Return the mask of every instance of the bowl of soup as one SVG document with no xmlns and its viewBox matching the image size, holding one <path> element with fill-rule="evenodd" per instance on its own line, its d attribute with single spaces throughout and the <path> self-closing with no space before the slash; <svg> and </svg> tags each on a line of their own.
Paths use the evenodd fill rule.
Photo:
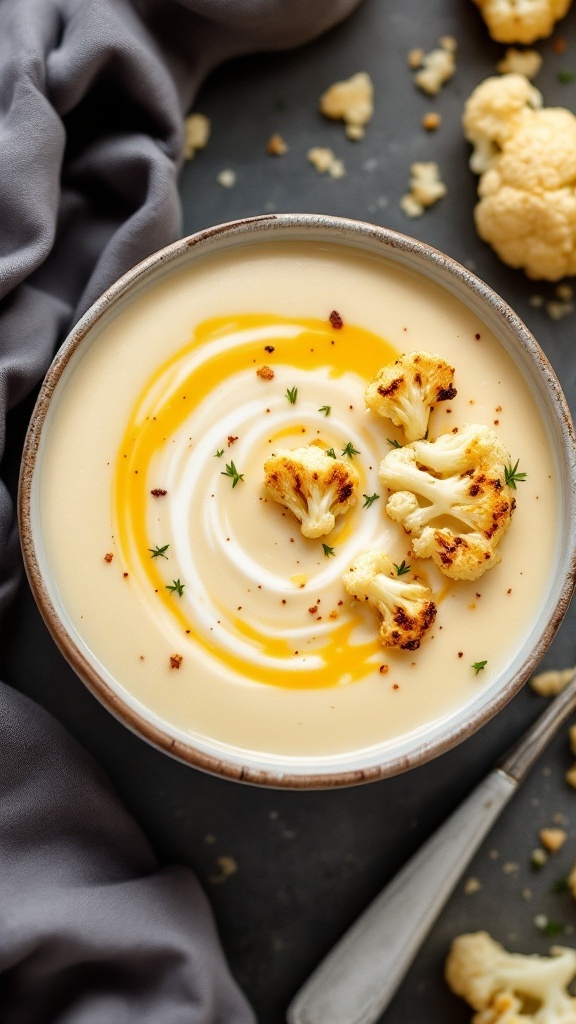
<svg viewBox="0 0 576 1024">
<path fill-rule="evenodd" d="M 535 669 L 568 607 L 575 581 L 574 435 L 562 389 L 543 353 L 520 319 L 489 287 L 445 255 L 416 240 L 370 224 L 323 216 L 271 215 L 218 226 L 175 242 L 128 272 L 91 307 L 67 338 L 46 377 L 28 430 L 20 482 L 19 511 L 25 564 L 35 598 L 56 643 L 91 692 L 133 732 L 179 760 L 223 777 L 276 787 L 311 788 L 351 785 L 385 777 L 425 762 L 473 733 L 509 701 Z M 404 353 L 431 352 L 454 369 L 454 387 L 430 411 L 429 442 L 471 423 L 491 428 L 508 453 L 516 506 L 500 548 L 501 561 L 476 579 L 450 579 L 428 558 L 414 558 L 411 535 L 389 515 L 379 467 L 390 451 L 407 444 L 401 427 L 365 406 L 368 381 Z M 298 517 L 264 487 L 264 466 L 274 453 L 312 448 L 355 468 L 357 499 L 324 535 L 304 537 Z M 360 552 L 385 551 L 398 573 L 425 583 L 433 597 L 436 616 L 419 645 L 382 646 L 377 606 L 351 596 L 342 581 Z"/>
</svg>

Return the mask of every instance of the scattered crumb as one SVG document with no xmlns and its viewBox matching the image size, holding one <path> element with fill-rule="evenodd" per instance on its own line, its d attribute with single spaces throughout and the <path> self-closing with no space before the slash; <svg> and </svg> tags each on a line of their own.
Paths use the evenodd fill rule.
<svg viewBox="0 0 576 1024">
<path fill-rule="evenodd" d="M 548 315 L 553 321 L 558 321 L 574 312 L 574 303 L 563 301 L 557 299 L 555 300 L 551 300 L 545 303 L 545 308 Z"/>
<path fill-rule="evenodd" d="M 304 574 L 297 574 L 290 577 L 290 582 L 296 586 L 300 588 L 306 587 L 307 580 L 307 576 Z"/>
<path fill-rule="evenodd" d="M 539 914 L 534 917 L 534 926 L 540 930 L 544 930 L 547 926 L 549 921 L 548 917 L 544 914 Z"/>
<path fill-rule="evenodd" d="M 554 824 L 562 827 L 568 824 L 568 820 L 565 815 L 561 812 L 557 812 L 552 816 L 552 820 Z"/>
<path fill-rule="evenodd" d="M 538 695 L 546 697 L 550 696 L 554 696 L 563 691 L 573 677 L 576 668 L 567 668 L 560 670 L 552 670 L 544 671 L 533 676 L 530 680 L 530 686 Z"/>
<path fill-rule="evenodd" d="M 424 48 L 414 48 L 409 51 L 407 59 L 408 65 L 412 70 L 418 70 L 421 66 L 425 53 Z"/>
<path fill-rule="evenodd" d="M 563 37 L 559 36 L 554 39 L 553 44 L 553 49 L 555 53 L 560 54 L 564 53 L 566 49 L 567 45 L 567 40 Z"/>
<path fill-rule="evenodd" d="M 503 873 L 508 875 L 517 872 L 520 866 L 517 862 L 508 861 L 510 862 L 505 862 L 502 866 Z"/>
<path fill-rule="evenodd" d="M 274 372 L 268 365 L 263 365 L 257 368 L 256 373 L 258 377 L 264 380 L 272 380 L 274 377 Z"/>
<path fill-rule="evenodd" d="M 184 150 L 183 155 L 186 160 L 192 159 L 197 151 L 206 147 L 209 140 L 211 128 L 211 122 L 209 118 L 200 113 L 193 113 L 186 118 L 184 123 L 185 133 Z"/>
<path fill-rule="evenodd" d="M 570 284 L 566 283 L 560 283 L 555 289 L 555 294 L 557 298 L 563 301 L 567 302 L 571 301 L 574 297 L 574 288 Z"/>
<path fill-rule="evenodd" d="M 524 888 L 521 893 L 522 898 L 526 901 L 530 901 L 532 898 L 532 890 L 529 888 Z"/>
<path fill-rule="evenodd" d="M 347 80 L 334 83 L 320 97 L 320 112 L 325 116 L 331 119 L 344 121 L 346 134 L 351 140 L 360 140 L 364 135 L 365 125 L 371 120 L 373 113 L 373 85 L 369 75 L 365 72 L 359 72 Z"/>
<path fill-rule="evenodd" d="M 427 112 L 422 119 L 422 127 L 427 131 L 432 132 L 437 130 L 441 124 L 441 115 L 437 112 Z"/>
<path fill-rule="evenodd" d="M 234 857 L 227 855 L 223 855 L 216 858 L 216 862 L 220 869 L 219 875 L 209 875 L 209 881 L 213 884 L 219 884 L 224 882 L 238 871 L 238 866 Z"/>
<path fill-rule="evenodd" d="M 464 882 L 464 893 L 467 895 L 473 894 L 479 891 L 482 887 L 481 883 L 478 878 L 471 876 Z"/>
<path fill-rule="evenodd" d="M 545 849 L 552 853 L 557 852 L 564 843 L 567 837 L 567 834 L 565 830 L 561 828 L 542 828 L 539 833 L 539 838 L 542 845 Z"/>
<path fill-rule="evenodd" d="M 493 849 L 489 851 L 489 858 L 493 861 L 495 861 L 499 859 L 500 854 L 498 850 L 494 849 Z"/>
<path fill-rule="evenodd" d="M 216 180 L 223 188 L 233 188 L 236 183 L 237 175 L 233 169 L 224 169 L 218 173 Z"/>
<path fill-rule="evenodd" d="M 421 216 L 426 208 L 434 204 L 447 193 L 446 185 L 441 180 L 438 165 L 434 162 L 416 162 L 411 165 L 411 175 L 409 183 L 410 191 L 402 197 L 399 206 L 408 217 L 413 218 Z"/>
<path fill-rule="evenodd" d="M 204 837 L 204 842 L 207 844 L 214 844 L 216 841 L 216 837 L 212 834 L 206 834 Z"/>
<path fill-rule="evenodd" d="M 267 146 L 267 153 L 274 156 L 280 156 L 285 155 L 288 151 L 288 147 L 283 137 L 279 134 L 273 134 L 268 141 Z"/>
<path fill-rule="evenodd" d="M 106 553 L 104 557 L 104 561 L 107 563 L 111 563 L 113 559 L 113 553 L 109 552 L 107 553 Z"/>
<path fill-rule="evenodd" d="M 535 78 L 540 70 L 542 63 L 542 56 L 538 51 L 529 49 L 521 50 L 511 47 L 506 50 L 504 57 L 496 66 L 497 71 L 501 73 L 514 73 L 521 74 L 530 79 Z"/>
<path fill-rule="evenodd" d="M 343 161 L 335 156 L 334 152 L 329 147 L 313 147 L 308 150 L 307 156 L 309 161 L 320 174 L 328 173 L 330 177 L 337 179 L 342 178 L 346 173 Z"/>
<path fill-rule="evenodd" d="M 421 56 L 414 79 L 415 84 L 423 91 L 429 95 L 435 96 L 439 93 L 443 85 L 454 76 L 456 68 L 455 54 L 457 42 L 451 37 L 442 37 L 439 41 L 439 46 L 427 53 L 420 51 L 410 51 L 409 58 L 409 65 L 414 68 L 412 61 L 416 61 L 416 53 L 420 52 Z"/>
<path fill-rule="evenodd" d="M 179 669 L 183 661 L 183 657 L 179 654 L 174 654 L 170 656 L 170 667 L 173 669 Z"/>
<path fill-rule="evenodd" d="M 539 294 L 535 294 L 530 296 L 528 300 L 529 304 L 532 308 L 542 308 L 544 305 L 544 297 Z"/>
<path fill-rule="evenodd" d="M 544 849 L 540 848 L 537 848 L 532 851 L 530 858 L 531 863 L 534 868 L 539 869 L 543 867 L 547 863 L 548 859 L 548 855 Z"/>
<path fill-rule="evenodd" d="M 566 772 L 565 777 L 566 782 L 573 788 L 576 789 L 576 764 L 575 764 Z"/>
</svg>

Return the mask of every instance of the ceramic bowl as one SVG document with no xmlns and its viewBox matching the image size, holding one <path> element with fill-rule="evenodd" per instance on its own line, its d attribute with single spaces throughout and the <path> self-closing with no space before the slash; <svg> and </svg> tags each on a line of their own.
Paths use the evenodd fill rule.
<svg viewBox="0 0 576 1024">
<path fill-rule="evenodd" d="M 176 242 L 134 267 L 95 302 L 68 336 L 45 378 L 27 435 L 21 475 L 19 513 L 25 563 L 35 598 L 56 643 L 87 687 L 120 721 L 152 745 L 197 768 L 237 780 L 278 787 L 315 788 L 352 785 L 392 775 L 427 761 L 471 735 L 510 700 L 536 668 L 567 609 L 575 585 L 575 441 L 566 402 L 550 365 L 525 325 L 493 290 L 450 258 L 421 242 L 375 225 L 323 216 L 271 215 L 218 226 Z M 387 495 L 378 480 L 379 461 L 405 440 L 399 427 L 364 410 L 363 391 L 369 377 L 401 351 L 436 351 L 455 366 L 458 395 L 432 411 L 429 436 L 458 431 L 464 422 L 483 422 L 496 431 L 525 478 L 517 481 L 513 522 L 501 545 L 501 563 L 474 582 L 446 580 L 427 561 L 411 566 L 410 538 L 386 514 Z M 304 539 L 296 519 L 263 491 L 263 462 L 275 449 L 312 443 L 356 464 L 364 496 L 328 536 Z M 340 582 L 358 551 L 377 547 L 430 583 L 439 609 L 433 629 L 417 650 L 391 651 L 378 644 L 378 612 L 354 603 Z"/>
</svg>

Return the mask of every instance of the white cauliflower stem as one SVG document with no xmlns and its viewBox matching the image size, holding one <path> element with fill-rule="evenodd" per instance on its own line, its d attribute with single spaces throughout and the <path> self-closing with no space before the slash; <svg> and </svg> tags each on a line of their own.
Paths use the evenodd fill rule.
<svg viewBox="0 0 576 1024">
<path fill-rule="evenodd" d="M 530 44 L 538 39 L 548 37 L 552 32 L 556 21 L 565 16 L 573 0 L 474 0 L 484 19 L 492 38 L 498 42 Z"/>
<path fill-rule="evenodd" d="M 408 442 L 420 439 L 426 435 L 431 405 L 454 398 L 457 392 L 453 385 L 454 369 L 439 356 L 425 352 L 414 352 L 400 356 L 395 362 L 380 369 L 368 386 L 365 395 L 366 404 L 373 411 L 381 416 L 389 418 L 395 425 L 403 428 Z"/>
<path fill-rule="evenodd" d="M 528 277 L 553 281 L 576 273 L 576 118 L 571 111 L 561 108 L 544 108 L 541 94 L 523 75 L 509 74 L 503 76 L 488 78 L 477 87 L 466 102 L 463 118 L 464 133 L 474 147 L 470 162 L 471 170 L 481 175 L 478 187 L 479 200 L 474 213 L 477 230 L 481 238 L 492 246 L 500 258 L 511 267 L 524 269 Z"/>
<path fill-rule="evenodd" d="M 356 503 L 356 492 L 359 482 L 359 475 L 351 464 L 339 459 L 333 459 L 317 446 L 313 445 L 291 450 L 278 450 L 264 463 L 265 486 L 269 495 L 292 512 L 301 524 L 301 532 L 305 537 L 314 538 L 330 533 L 335 525 L 335 517 L 344 513 Z"/>
<path fill-rule="evenodd" d="M 576 999 L 569 994 L 567 987 L 576 974 L 576 949 L 553 947 L 551 957 L 509 953 L 485 931 L 457 936 L 453 943 L 445 967 L 446 980 L 454 993 L 464 998 L 476 1012 L 472 1019 L 472 1024 L 573 1024 L 576 1020 Z"/>
<path fill-rule="evenodd" d="M 430 557 L 445 575 L 454 579 L 474 580 L 500 561 L 497 545 L 510 524 L 515 502 L 511 489 L 506 482 L 506 468 L 511 458 L 493 430 L 483 425 L 466 424 L 459 431 L 441 435 L 435 442 L 417 441 L 388 453 L 380 465 L 380 479 L 392 492 L 385 508 L 390 518 L 401 523 L 412 537 L 412 550 L 417 557 Z"/>
<path fill-rule="evenodd" d="M 396 647 L 412 651 L 418 648 L 424 635 L 434 622 L 437 610 L 430 589 L 419 581 L 407 582 L 403 576 L 397 576 L 393 562 L 385 553 L 378 551 L 369 551 L 358 556 L 348 572 L 344 574 L 343 581 L 346 591 L 360 600 L 367 601 L 375 608 L 381 619 L 379 637 L 384 647 Z"/>
</svg>

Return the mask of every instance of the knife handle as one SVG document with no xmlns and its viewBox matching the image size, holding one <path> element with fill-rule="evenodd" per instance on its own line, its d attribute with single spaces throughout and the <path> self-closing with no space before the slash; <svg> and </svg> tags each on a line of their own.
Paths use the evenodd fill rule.
<svg viewBox="0 0 576 1024">
<path fill-rule="evenodd" d="M 344 935 L 295 996 L 287 1011 L 287 1024 L 373 1024 L 379 1017 L 397 989 L 414 957 L 465 868 L 518 786 L 515 780 L 497 767 L 487 776 L 408 862 Z"/>
</svg>

